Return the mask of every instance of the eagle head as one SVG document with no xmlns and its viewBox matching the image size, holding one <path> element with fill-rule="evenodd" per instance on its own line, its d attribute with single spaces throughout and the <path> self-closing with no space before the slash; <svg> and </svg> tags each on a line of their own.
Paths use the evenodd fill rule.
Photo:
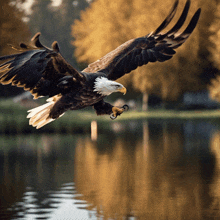
<svg viewBox="0 0 220 220">
<path fill-rule="evenodd" d="M 104 96 L 107 96 L 114 92 L 120 92 L 124 94 L 125 96 L 126 92 L 126 88 L 121 84 L 117 82 L 110 80 L 109 80 L 105 77 L 98 77 L 95 79 L 94 86 L 94 91 Z"/>
</svg>

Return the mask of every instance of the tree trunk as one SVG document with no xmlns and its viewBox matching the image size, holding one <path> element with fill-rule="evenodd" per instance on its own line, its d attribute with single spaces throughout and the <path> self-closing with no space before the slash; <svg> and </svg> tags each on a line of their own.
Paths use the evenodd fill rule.
<svg viewBox="0 0 220 220">
<path fill-rule="evenodd" d="M 148 93 L 147 92 L 143 92 L 143 100 L 142 107 L 142 111 L 147 111 L 148 109 Z"/>
</svg>

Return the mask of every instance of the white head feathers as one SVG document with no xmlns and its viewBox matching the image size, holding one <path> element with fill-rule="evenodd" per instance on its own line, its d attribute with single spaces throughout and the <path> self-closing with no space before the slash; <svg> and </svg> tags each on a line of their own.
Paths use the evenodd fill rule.
<svg viewBox="0 0 220 220">
<path fill-rule="evenodd" d="M 105 77 L 97 77 L 95 80 L 94 86 L 94 90 L 92 91 L 95 91 L 100 94 L 104 96 L 107 96 L 114 92 L 122 92 L 121 90 L 125 91 L 126 90 L 124 86 L 121 84 L 114 81 L 109 80 Z"/>
</svg>

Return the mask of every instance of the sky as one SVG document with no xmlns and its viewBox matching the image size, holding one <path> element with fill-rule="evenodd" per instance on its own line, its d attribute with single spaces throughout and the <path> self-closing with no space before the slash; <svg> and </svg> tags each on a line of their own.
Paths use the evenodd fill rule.
<svg viewBox="0 0 220 220">
<path fill-rule="evenodd" d="M 23 5 L 24 8 L 26 9 L 27 13 L 30 13 L 30 9 L 34 1 L 35 0 L 26 0 L 26 1 Z M 60 5 L 62 1 L 63 0 L 53 0 L 53 6 L 55 6 L 55 7 Z"/>
</svg>

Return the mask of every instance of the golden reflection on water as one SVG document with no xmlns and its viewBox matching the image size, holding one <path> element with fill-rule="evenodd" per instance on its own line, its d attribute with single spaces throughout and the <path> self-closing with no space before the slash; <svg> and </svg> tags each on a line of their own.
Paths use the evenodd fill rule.
<svg viewBox="0 0 220 220">
<path fill-rule="evenodd" d="M 135 219 L 182 219 L 192 220 L 209 219 L 220 219 L 220 130 L 214 128 L 214 133 L 210 132 L 205 138 L 200 134 L 207 134 L 210 129 L 208 125 L 202 126 L 194 122 L 180 123 L 171 123 L 157 124 L 144 122 L 132 125 L 132 131 L 126 132 L 126 124 L 122 124 L 123 130 L 106 134 L 100 133 L 96 140 L 91 140 L 91 135 L 48 135 L 16 137 L 1 137 L 1 142 L 9 145 L 1 147 L 0 161 L 2 166 L 0 183 L 2 200 L 0 207 L 0 217 L 3 212 L 6 216 L 14 216 L 18 213 L 23 211 L 21 218 L 29 211 L 33 214 L 29 202 L 25 200 L 26 193 L 34 193 L 32 205 L 36 205 L 35 212 L 41 216 L 44 211 L 48 212 L 47 216 L 52 216 L 62 206 L 64 212 L 68 213 L 75 208 L 85 211 L 90 210 L 97 213 L 97 219 L 127 219 L 131 216 L 135 216 Z M 65 197 L 69 195 L 69 209 L 66 208 Z M 77 207 L 86 202 L 86 206 Z M 185 126 L 191 126 L 188 131 Z M 12 138 L 15 142 L 9 143 Z M 73 185 L 64 185 L 69 182 Z M 71 190 L 65 190 L 71 186 Z M 62 215 L 67 219 L 67 215 Z M 17 146 L 12 147 L 13 143 Z M 59 186 L 68 186 L 63 188 Z M 203 128 L 204 132 L 200 133 Z"/>
<path fill-rule="evenodd" d="M 143 122 L 143 138 L 136 142 L 134 146 L 130 146 L 124 137 L 117 136 L 112 150 L 100 151 L 98 146 L 102 143 L 92 141 L 88 138 L 84 139 L 80 138 L 77 143 L 75 158 L 75 181 L 77 192 L 83 195 L 78 198 L 87 201 L 89 209 L 97 208 L 97 216 L 104 216 L 104 219 L 112 218 L 115 219 L 124 219 L 124 217 L 134 216 L 140 219 L 201 219 L 216 216 L 220 217 L 220 180 L 219 176 L 220 168 L 220 132 L 216 133 L 210 140 L 210 154 L 203 157 L 216 157 L 216 171 L 214 177 L 210 176 L 209 181 L 207 183 L 206 172 L 213 173 L 214 162 L 210 158 L 207 164 L 202 162 L 203 158 L 200 154 L 200 149 L 196 149 L 188 155 L 184 146 L 184 138 L 178 127 L 175 129 L 170 129 L 164 126 L 161 135 L 158 135 L 154 138 L 150 137 L 147 123 Z"/>
<path fill-rule="evenodd" d="M 211 146 L 211 152 L 214 154 L 215 158 L 215 170 L 213 179 L 213 183 L 210 186 L 210 195 L 211 195 L 213 199 L 211 204 L 209 208 L 209 212 L 212 216 L 217 217 L 219 217 L 220 215 L 220 131 L 216 131 L 212 137 Z"/>
</svg>

